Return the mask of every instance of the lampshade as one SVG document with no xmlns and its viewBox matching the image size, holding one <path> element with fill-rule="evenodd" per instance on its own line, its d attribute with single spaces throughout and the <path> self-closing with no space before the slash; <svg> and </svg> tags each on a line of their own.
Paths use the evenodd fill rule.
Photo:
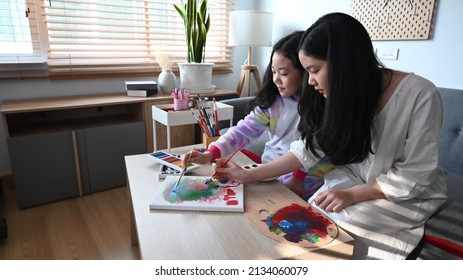
<svg viewBox="0 0 463 280">
<path fill-rule="evenodd" d="M 248 10 L 242 10 L 240 11 L 231 11 L 230 16 L 229 45 L 234 46 L 272 46 L 272 36 L 273 14 L 268 12 Z"/>
</svg>

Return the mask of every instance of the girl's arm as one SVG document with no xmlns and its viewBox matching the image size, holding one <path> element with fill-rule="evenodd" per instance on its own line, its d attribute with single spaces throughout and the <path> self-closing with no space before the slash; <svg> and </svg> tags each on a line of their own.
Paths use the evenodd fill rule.
<svg viewBox="0 0 463 280">
<path fill-rule="evenodd" d="M 302 168 L 302 165 L 296 156 L 292 152 L 287 152 L 287 153 L 276 159 L 268 163 L 252 169 L 244 169 L 232 162 L 230 162 L 224 167 L 217 167 L 216 172 L 221 174 L 227 177 L 231 180 L 242 183 L 249 182 L 259 181 L 289 173 L 294 170 Z"/>
<path fill-rule="evenodd" d="M 346 207 L 359 202 L 381 198 L 385 198 L 384 194 L 376 180 L 372 181 L 372 182 L 355 186 L 347 189 L 330 189 L 320 192 L 314 200 L 315 204 L 329 212 L 338 212 Z"/>
<path fill-rule="evenodd" d="M 216 141 L 211 144 L 211 146 L 215 146 L 220 152 L 221 157 L 225 157 L 233 153 L 240 144 L 246 141 L 248 144 L 259 137 L 264 133 L 274 133 L 277 118 L 281 112 L 283 104 L 282 97 L 276 99 L 270 108 L 263 109 L 258 106 L 253 109 L 250 113 L 241 120 L 234 126 L 227 130 L 228 131 Z M 214 151 L 214 155 L 218 154 Z"/>
</svg>

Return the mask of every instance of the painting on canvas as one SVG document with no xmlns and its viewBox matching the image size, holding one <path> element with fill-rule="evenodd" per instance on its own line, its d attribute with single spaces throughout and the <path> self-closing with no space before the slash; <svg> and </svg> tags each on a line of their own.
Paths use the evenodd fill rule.
<svg viewBox="0 0 463 280">
<path fill-rule="evenodd" d="M 150 203 L 150 209 L 186 210 L 209 211 L 221 211 L 244 212 L 244 205 L 243 184 L 232 182 L 222 183 L 216 180 L 214 180 L 206 184 L 205 182 L 210 177 L 200 176 L 183 176 L 176 189 L 175 186 L 178 176 L 167 176 L 161 186 L 153 201 Z"/>
</svg>

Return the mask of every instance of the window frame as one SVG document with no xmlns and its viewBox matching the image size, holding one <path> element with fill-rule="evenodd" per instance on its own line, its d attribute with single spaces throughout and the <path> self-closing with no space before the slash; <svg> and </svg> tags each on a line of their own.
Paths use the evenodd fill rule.
<svg viewBox="0 0 463 280">
<path fill-rule="evenodd" d="M 50 2 L 53 6 L 53 0 L 26 0 L 36 12 L 38 19 L 37 25 L 39 30 L 40 49 L 40 56 L 34 55 L 34 59 L 29 61 L 25 59 L 8 62 L 0 58 L 0 80 L 5 79 L 16 79 L 47 78 L 51 80 L 120 77 L 151 76 L 157 75 L 161 72 L 161 68 L 157 60 L 159 56 L 151 54 L 145 58 L 152 60 L 145 63 L 134 63 L 136 70 L 131 71 L 122 69 L 116 66 L 103 67 L 95 71 L 75 71 L 75 69 L 81 70 L 82 68 L 70 66 L 71 71 L 53 71 L 57 68 L 50 51 L 53 46 L 53 38 L 49 36 L 51 33 L 48 23 L 50 18 L 46 10 Z M 214 44 L 219 43 L 219 47 L 218 56 L 214 58 L 218 63 L 214 66 L 213 74 L 226 73 L 231 73 L 233 68 L 232 59 L 233 52 L 231 48 L 228 44 L 229 11 L 233 9 L 233 0 L 209 0 L 209 6 L 212 23 L 215 14 L 211 9 L 215 1 L 219 1 L 222 8 L 226 5 L 226 14 L 224 11 L 220 16 L 219 31 L 213 31 L 213 22 L 208 37 L 208 45 L 206 45 L 206 61 L 208 57 L 208 53 L 213 53 Z M 174 73 L 178 74 L 178 69 L 177 62 L 185 62 L 187 53 L 185 39 L 183 35 L 180 39 L 176 39 L 175 43 L 179 45 L 183 44 L 185 51 L 180 56 L 177 52 L 171 62 Z M 181 23 L 182 33 L 183 34 L 183 24 L 181 18 L 173 8 L 172 3 L 179 3 L 179 0 L 165 0 L 167 6 L 172 8 L 169 15 L 170 21 L 165 23 L 172 25 L 175 20 L 176 24 Z M 95 0 L 56 0 L 55 2 L 77 2 L 87 4 L 90 2 L 106 2 Z M 132 0 L 133 3 L 139 3 L 144 2 L 152 4 L 158 2 L 164 2 L 163 0 Z M 117 1 L 111 1 L 110 6 Z M 69 64 L 75 63 L 69 59 Z M 153 48 L 153 45 L 149 45 L 148 48 Z M 146 37 L 147 42 L 151 39 Z"/>
</svg>

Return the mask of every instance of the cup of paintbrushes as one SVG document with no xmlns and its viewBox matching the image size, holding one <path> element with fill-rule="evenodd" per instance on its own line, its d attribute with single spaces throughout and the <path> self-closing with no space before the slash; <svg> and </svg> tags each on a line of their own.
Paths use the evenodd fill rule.
<svg viewBox="0 0 463 280">
<path fill-rule="evenodd" d="M 208 147 L 211 143 L 216 141 L 221 136 L 209 136 L 205 133 L 203 133 L 202 136 L 203 141 L 203 145 L 205 148 L 209 148 Z"/>
</svg>

